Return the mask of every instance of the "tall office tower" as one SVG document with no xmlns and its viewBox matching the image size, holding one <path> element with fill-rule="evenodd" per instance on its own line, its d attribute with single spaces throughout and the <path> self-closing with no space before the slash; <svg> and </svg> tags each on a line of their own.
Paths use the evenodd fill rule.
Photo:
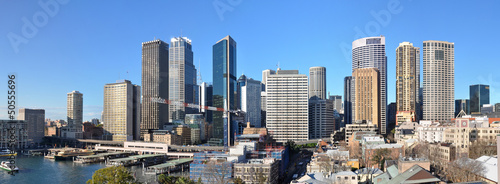
<svg viewBox="0 0 500 184">
<path fill-rule="evenodd" d="M 220 108 L 224 108 L 225 112 L 216 111 L 213 112 L 213 137 L 217 139 L 223 139 L 224 146 L 229 146 L 233 144 L 234 137 L 233 130 L 231 127 L 232 121 L 231 115 L 224 115 L 228 111 L 237 109 L 237 91 L 236 72 L 237 66 L 236 47 L 236 43 L 230 36 L 226 36 L 213 45 L 213 106 Z M 227 116 L 227 120 L 223 117 Z"/>
<path fill-rule="evenodd" d="M 455 112 L 454 116 L 456 117 L 462 110 L 468 115 L 470 114 L 470 100 L 468 99 L 459 99 L 455 100 Z"/>
<path fill-rule="evenodd" d="M 262 83 L 261 102 L 261 127 L 266 127 L 267 107 L 266 109 L 267 93 L 267 78 L 269 75 L 273 75 L 276 74 L 276 71 L 268 69 L 262 71 Z"/>
<path fill-rule="evenodd" d="M 168 69 L 169 78 L 168 99 L 175 102 L 188 103 L 194 103 L 196 94 L 194 89 L 196 84 L 196 70 L 193 64 L 193 56 L 191 40 L 185 37 L 176 37 L 171 39 L 169 51 L 168 65 L 169 71 Z M 180 105 L 173 105 L 172 103 L 169 107 L 169 122 L 174 122 L 184 121 L 185 114 L 190 114 L 195 113 L 196 109 L 190 108 Z"/>
<path fill-rule="evenodd" d="M 423 44 L 423 100 L 423 120 L 444 121 L 449 121 L 454 116 L 454 43 L 442 41 L 424 41 Z"/>
<path fill-rule="evenodd" d="M 352 107 L 353 107 L 354 96 L 352 94 L 354 88 L 352 85 L 352 76 L 348 76 L 344 78 L 344 124 L 350 124 L 352 123 L 353 115 L 354 112 Z"/>
<path fill-rule="evenodd" d="M 200 89 L 199 96 L 200 105 L 205 106 L 212 106 L 212 100 L 213 86 L 210 84 L 205 83 L 207 82 L 202 82 L 199 86 Z M 205 115 L 205 121 L 207 122 L 211 122 L 212 120 L 212 111 L 201 108 L 200 111 L 202 113 Z"/>
<path fill-rule="evenodd" d="M 313 97 L 309 99 L 309 139 L 314 139 L 329 138 L 334 131 L 336 123 L 334 117 L 334 104 L 332 100 L 321 99 L 317 96 L 313 96 Z"/>
<path fill-rule="evenodd" d="M 73 91 L 67 94 L 67 126 L 61 129 L 61 131 L 62 137 L 67 138 L 81 138 L 83 137 L 82 133 L 83 111 L 83 94 L 78 91 Z"/>
<path fill-rule="evenodd" d="M 45 110 L 43 109 L 33 109 L 21 108 L 20 110 L 19 108 L 18 120 L 23 120 L 26 122 L 27 126 L 27 136 L 28 140 L 26 141 L 33 143 L 39 143 L 43 141 L 44 134 L 45 128 Z"/>
<path fill-rule="evenodd" d="M 481 106 L 482 108 L 484 104 L 489 104 L 490 102 L 490 92 L 489 85 L 477 84 L 475 85 L 470 85 L 470 113 L 473 114 L 481 114 Z"/>
<path fill-rule="evenodd" d="M 339 112 L 341 114 L 345 113 L 344 112 L 342 105 L 342 96 L 338 95 L 330 95 L 329 98 L 333 104 L 333 108 Z"/>
<path fill-rule="evenodd" d="M 241 75 L 238 81 L 238 85 L 240 100 L 239 99 L 241 109 L 245 114 L 245 121 L 248 122 L 255 127 L 260 128 L 261 126 L 261 88 L 261 82 L 251 78 L 247 78 L 245 75 Z"/>
<path fill-rule="evenodd" d="M 140 112 L 141 103 L 140 105 L 141 91 L 140 86 L 132 84 L 129 80 L 119 80 L 114 83 L 104 85 L 104 99 L 103 114 L 104 122 L 106 122 L 103 127 L 104 135 L 107 140 L 118 141 L 125 141 L 140 140 Z"/>
<path fill-rule="evenodd" d="M 369 37 L 363 38 L 356 40 L 352 43 L 352 70 L 360 68 L 377 68 L 380 76 L 379 85 L 380 83 L 380 104 L 379 102 L 380 109 L 379 113 L 380 119 L 380 126 L 379 126 L 381 134 L 386 134 L 387 129 L 386 125 L 387 123 L 386 118 L 387 94 L 386 96 L 387 86 L 387 59 L 385 51 L 385 36 L 380 36 L 378 37 Z M 359 103 L 355 102 L 353 104 L 353 109 L 359 109 L 354 106 Z M 353 96 L 359 94 L 356 90 Z M 354 86 L 358 86 L 357 85 L 354 81 Z M 356 81 L 355 77 L 352 78 Z"/>
<path fill-rule="evenodd" d="M 406 42 L 402 42 L 396 50 L 396 97 L 397 111 L 409 111 L 414 113 L 418 115 L 420 99 L 419 100 L 420 82 L 420 50 L 418 47 L 414 47 L 412 43 Z M 416 117 L 417 122 L 421 117 Z"/>
<path fill-rule="evenodd" d="M 324 67 L 311 67 L 309 70 L 309 97 L 311 98 L 315 96 L 319 97 L 321 99 L 327 99 L 326 92 L 326 68 Z"/>
<path fill-rule="evenodd" d="M 164 124 L 168 122 L 168 105 L 154 102 L 151 101 L 151 98 L 157 98 L 168 99 L 168 83 L 169 77 L 168 70 L 169 72 L 168 61 L 168 49 L 169 45 L 158 39 L 156 40 L 142 43 L 142 90 L 141 127 L 141 139 L 143 139 L 143 135 L 151 130 L 155 130 L 162 129 Z"/>
<path fill-rule="evenodd" d="M 354 70 L 353 75 L 355 87 L 356 96 L 355 103 L 355 121 L 363 121 L 361 120 L 371 121 L 372 124 L 377 125 L 378 129 L 379 129 L 378 133 L 382 132 L 381 120 L 380 111 L 380 101 L 381 103 L 380 94 L 380 75 L 377 68 L 359 68 Z"/>
<path fill-rule="evenodd" d="M 282 70 L 278 69 L 276 74 L 267 76 L 267 116 L 266 125 L 271 136 L 278 142 L 285 142 L 289 140 L 298 141 L 303 141 L 308 140 L 308 79 L 307 75 L 299 74 L 297 70 Z"/>
</svg>

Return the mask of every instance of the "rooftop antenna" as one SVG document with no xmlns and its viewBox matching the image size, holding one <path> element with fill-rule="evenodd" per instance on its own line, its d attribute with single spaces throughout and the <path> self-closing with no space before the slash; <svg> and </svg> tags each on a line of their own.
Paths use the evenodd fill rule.
<svg viewBox="0 0 500 184">
<path fill-rule="evenodd" d="M 203 82 L 201 72 L 201 62 L 199 58 L 199 63 L 198 68 L 199 68 L 197 72 L 198 78 L 198 83 L 201 84 Z"/>
</svg>

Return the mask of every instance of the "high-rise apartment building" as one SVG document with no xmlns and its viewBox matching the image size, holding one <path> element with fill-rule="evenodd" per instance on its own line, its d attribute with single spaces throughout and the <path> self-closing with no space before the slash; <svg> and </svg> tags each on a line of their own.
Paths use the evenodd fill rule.
<svg viewBox="0 0 500 184">
<path fill-rule="evenodd" d="M 309 99 L 309 139 L 314 139 L 329 138 L 335 129 L 335 125 L 334 112 L 333 113 L 334 108 L 333 101 L 331 100 L 322 99 L 316 96 Z"/>
<path fill-rule="evenodd" d="M 104 87 L 104 94 L 103 117 L 105 122 L 103 127 L 105 139 L 115 141 L 127 141 L 140 140 L 140 110 L 141 106 L 140 102 L 141 92 L 140 86 L 132 84 L 129 80 L 120 80 L 115 83 L 107 84 Z"/>
<path fill-rule="evenodd" d="M 468 115 L 470 114 L 470 100 L 468 99 L 459 99 L 455 100 L 455 112 L 454 116 L 456 117 L 462 110 Z"/>
<path fill-rule="evenodd" d="M 352 83 L 353 82 L 352 77 L 353 76 L 348 76 L 344 78 L 344 124 L 350 124 L 352 123 L 353 115 L 354 112 L 352 106 L 353 108 L 354 97 L 352 94 L 354 87 Z"/>
<path fill-rule="evenodd" d="M 470 113 L 473 114 L 481 114 L 481 106 L 482 108 L 484 104 L 489 104 L 490 102 L 490 92 L 489 85 L 477 84 L 475 85 L 470 85 Z"/>
<path fill-rule="evenodd" d="M 325 67 L 321 67 L 317 66 L 319 67 L 311 67 L 309 70 L 309 97 L 311 98 L 315 96 L 316 96 L 321 99 L 327 99 L 326 92 L 326 69 Z"/>
<path fill-rule="evenodd" d="M 150 98 L 157 98 L 168 99 L 168 89 L 169 87 L 168 82 L 169 78 L 168 55 L 168 49 L 169 45 L 159 39 L 142 43 L 142 95 L 141 118 L 141 140 L 143 135 L 151 130 L 157 130 L 163 128 L 163 125 L 168 122 L 168 105 L 160 103 L 152 102 Z"/>
<path fill-rule="evenodd" d="M 443 41 L 424 41 L 423 44 L 423 120 L 443 121 L 447 121 L 453 118 L 454 112 L 454 43 Z"/>
<path fill-rule="evenodd" d="M 27 141 L 31 143 L 39 143 L 43 141 L 45 126 L 45 110 L 43 109 L 33 109 L 21 108 L 20 110 L 19 108 L 18 120 L 23 120 L 26 122 L 27 128 Z"/>
<path fill-rule="evenodd" d="M 83 138 L 82 130 L 83 116 L 83 94 L 78 91 L 73 91 L 67 94 L 67 126 L 61 128 L 61 136 L 64 138 L 70 138 L 79 139 Z"/>
<path fill-rule="evenodd" d="M 213 47 L 213 107 L 224 108 L 225 112 L 215 111 L 213 113 L 213 117 L 212 121 L 213 127 L 213 137 L 217 139 L 223 139 L 224 146 L 231 146 L 234 139 L 233 129 L 231 127 L 232 122 L 231 119 L 231 115 L 224 113 L 228 111 L 237 109 L 237 88 L 236 75 L 237 71 L 236 42 L 229 36 L 227 36 L 217 42 Z M 227 115 L 227 120 L 223 117 Z"/>
<path fill-rule="evenodd" d="M 169 51 L 168 68 L 169 80 L 168 99 L 175 102 L 190 103 L 194 103 L 196 94 L 196 70 L 193 64 L 193 54 L 191 40 L 185 37 L 176 37 L 171 39 Z M 195 109 L 186 107 L 181 105 L 175 105 L 171 104 L 169 107 L 169 122 L 180 121 L 184 120 L 185 114 L 197 113 Z"/>
<path fill-rule="evenodd" d="M 278 142 L 285 142 L 289 140 L 298 141 L 303 141 L 308 140 L 308 83 L 308 79 L 307 75 L 299 74 L 297 70 L 282 70 L 278 69 L 276 74 L 267 75 L 267 103 L 267 107 L 266 126 L 271 136 Z"/>
<path fill-rule="evenodd" d="M 245 75 L 241 75 L 238 81 L 239 96 L 240 108 L 245 114 L 245 121 L 250 123 L 252 125 L 257 128 L 261 127 L 261 88 L 261 82 L 251 78 L 247 78 Z"/>
<path fill-rule="evenodd" d="M 377 125 L 380 134 L 382 130 L 381 124 L 380 107 L 380 76 L 377 68 L 359 68 L 354 70 L 353 75 L 355 87 L 356 96 L 355 103 L 355 121 L 361 121 L 366 120 L 367 122 L 371 121 L 372 124 Z"/>
<path fill-rule="evenodd" d="M 387 133 L 386 107 L 387 109 L 387 59 L 385 51 L 385 36 L 379 36 L 377 37 L 369 37 L 363 38 L 356 40 L 352 43 L 352 70 L 360 68 L 377 68 L 380 78 L 379 82 L 380 86 L 380 104 L 379 102 L 380 110 L 378 116 L 380 116 L 380 127 L 379 125 L 381 135 Z M 355 106 L 358 102 L 353 102 L 353 109 L 357 109 Z M 357 91 L 353 94 L 354 98 L 357 92 Z M 354 81 L 354 86 L 358 86 L 357 85 Z M 353 79 L 356 80 L 354 76 L 353 75 Z"/>
<path fill-rule="evenodd" d="M 406 42 L 402 42 L 396 50 L 396 97 L 397 111 L 408 111 L 413 113 L 418 114 L 420 101 L 419 97 L 420 83 L 420 50 L 418 47 L 414 47 L 412 43 Z M 417 121 L 419 118 L 417 116 Z"/>
</svg>

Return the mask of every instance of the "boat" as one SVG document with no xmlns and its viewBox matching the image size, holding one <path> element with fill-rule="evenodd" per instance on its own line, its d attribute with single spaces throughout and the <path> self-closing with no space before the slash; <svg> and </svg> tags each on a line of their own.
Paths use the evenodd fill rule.
<svg viewBox="0 0 500 184">
<path fill-rule="evenodd" d="M 8 161 L 2 161 L 0 164 L 0 168 L 7 171 L 19 171 L 19 168 L 13 164 L 12 164 Z"/>
<path fill-rule="evenodd" d="M 9 150 L 10 149 L 4 149 L 0 151 L 0 157 L 3 156 L 16 156 L 17 154 L 17 152 Z"/>
<path fill-rule="evenodd" d="M 58 152 L 55 156 L 54 154 L 54 159 L 57 160 L 72 160 L 74 157 L 79 156 L 86 156 L 93 155 L 94 153 L 93 151 L 85 149 L 63 149 L 65 150 Z"/>
</svg>

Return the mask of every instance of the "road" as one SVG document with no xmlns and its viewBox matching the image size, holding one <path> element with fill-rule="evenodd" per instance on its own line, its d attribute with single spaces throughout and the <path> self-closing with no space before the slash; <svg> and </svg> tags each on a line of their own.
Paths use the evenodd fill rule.
<svg viewBox="0 0 500 184">
<path fill-rule="evenodd" d="M 289 183 L 294 179 L 292 178 L 294 174 L 298 174 L 298 177 L 296 178 L 300 178 L 302 173 L 304 173 L 305 174 L 307 170 L 307 164 L 310 159 L 312 155 L 312 152 L 306 150 L 302 150 L 298 153 L 294 154 L 290 160 L 290 163 L 288 167 L 288 174 L 286 174 L 285 182 L 283 183 Z M 299 165 L 300 162 L 302 162 L 302 165 Z"/>
</svg>

